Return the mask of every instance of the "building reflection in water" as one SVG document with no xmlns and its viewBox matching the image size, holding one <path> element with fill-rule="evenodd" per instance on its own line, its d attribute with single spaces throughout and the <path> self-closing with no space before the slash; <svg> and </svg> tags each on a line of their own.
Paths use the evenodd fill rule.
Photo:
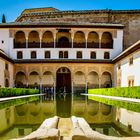
<svg viewBox="0 0 140 140">
<path fill-rule="evenodd" d="M 2 109 L 0 111 L 0 125 L 1 123 L 0 132 L 2 134 L 4 133 L 4 138 L 5 137 L 10 138 L 18 137 L 29 134 L 30 133 L 36 129 L 37 129 L 40 124 L 47 118 L 57 115 L 61 117 L 68 117 L 75 116 L 84 117 L 87 121 L 88 123 L 93 124 L 112 124 L 115 118 L 115 109 L 111 106 L 100 103 L 92 100 L 88 100 L 86 96 L 73 95 L 69 94 L 63 95 L 59 94 L 54 98 L 46 98 L 46 96 L 41 97 L 40 101 L 29 102 L 25 104 L 17 106 L 12 106 L 8 108 Z M 110 132 L 108 127 L 102 128 L 103 129 L 95 128 L 94 125 L 93 128 L 99 131 L 102 131 L 102 133 L 109 134 Z M 111 129 L 111 133 L 113 133 L 112 131 Z M 9 133 L 5 133 L 3 132 L 7 132 Z"/>
</svg>

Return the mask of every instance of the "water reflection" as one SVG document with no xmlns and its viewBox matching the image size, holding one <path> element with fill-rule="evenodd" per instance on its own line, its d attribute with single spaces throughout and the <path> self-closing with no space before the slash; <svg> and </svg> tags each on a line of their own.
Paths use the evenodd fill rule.
<svg viewBox="0 0 140 140">
<path fill-rule="evenodd" d="M 118 137 L 118 132 L 109 124 L 114 124 L 115 121 L 119 122 L 120 120 L 119 110 L 109 105 L 104 104 L 93 100 L 88 100 L 86 96 L 80 96 L 68 94 L 65 97 L 60 95 L 56 96 L 55 99 L 51 98 L 46 98 L 46 96 L 42 97 L 40 100 L 32 102 L 27 102 L 24 104 L 16 106 L 9 106 L 0 110 L 0 125 L 1 123 L 0 132 L 1 136 L 0 139 L 7 139 L 11 138 L 20 137 L 28 134 L 35 130 L 43 121 L 45 119 L 57 115 L 61 117 L 69 117 L 73 115 L 75 116 L 84 117 L 87 121 L 90 125 L 91 124 L 92 128 L 103 133 L 110 135 L 117 135 Z M 106 123 L 107 125 L 109 127 L 106 127 Z"/>
</svg>

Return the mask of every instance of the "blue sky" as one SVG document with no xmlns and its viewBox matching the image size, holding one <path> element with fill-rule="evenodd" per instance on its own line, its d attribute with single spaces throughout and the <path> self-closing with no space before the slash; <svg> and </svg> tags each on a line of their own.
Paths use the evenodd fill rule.
<svg viewBox="0 0 140 140">
<path fill-rule="evenodd" d="M 15 20 L 20 14 L 24 9 L 32 8 L 49 7 L 54 7 L 61 10 L 87 10 L 102 9 L 106 9 L 106 8 L 110 9 L 114 9 L 114 10 L 118 9 L 120 10 L 125 9 L 129 10 L 130 9 L 140 9 L 140 0 L 85 0 L 87 1 L 83 0 L 0 0 L 0 23 L 3 12 L 5 14 L 7 22 L 11 22 Z"/>
</svg>

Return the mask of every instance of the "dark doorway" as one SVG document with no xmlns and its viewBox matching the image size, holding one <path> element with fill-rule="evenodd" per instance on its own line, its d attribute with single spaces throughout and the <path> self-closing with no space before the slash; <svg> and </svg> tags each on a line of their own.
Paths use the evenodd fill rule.
<svg viewBox="0 0 140 140">
<path fill-rule="evenodd" d="M 66 37 L 61 37 L 58 41 L 58 46 L 56 47 L 61 48 L 70 48 L 71 47 L 69 41 L 70 40 Z"/>
<path fill-rule="evenodd" d="M 56 92 L 59 93 L 63 92 L 70 93 L 71 93 L 71 74 L 69 69 L 65 67 L 61 67 L 63 68 L 58 69 L 57 74 Z"/>
<path fill-rule="evenodd" d="M 9 87 L 9 80 L 7 79 L 5 79 L 5 87 Z"/>
</svg>

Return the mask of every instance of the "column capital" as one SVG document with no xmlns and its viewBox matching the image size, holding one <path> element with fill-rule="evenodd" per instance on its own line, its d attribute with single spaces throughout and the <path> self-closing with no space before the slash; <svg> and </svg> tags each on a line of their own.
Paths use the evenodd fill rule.
<svg viewBox="0 0 140 140">
<path fill-rule="evenodd" d="M 84 31 L 86 41 L 88 38 L 89 31 Z"/>
<path fill-rule="evenodd" d="M 56 35 L 58 31 L 56 29 L 52 31 L 54 39 L 56 39 Z"/>
<path fill-rule="evenodd" d="M 73 41 L 74 35 L 76 31 L 72 30 L 70 31 L 71 35 L 71 38 Z"/>
<path fill-rule="evenodd" d="M 30 31 L 26 31 L 25 33 L 25 37 L 27 41 L 28 40 L 29 32 Z"/>
</svg>

